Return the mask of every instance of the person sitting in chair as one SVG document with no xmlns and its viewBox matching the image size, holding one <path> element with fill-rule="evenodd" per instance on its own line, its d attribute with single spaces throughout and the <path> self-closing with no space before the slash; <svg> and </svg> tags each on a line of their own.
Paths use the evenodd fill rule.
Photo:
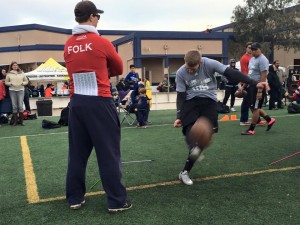
<svg viewBox="0 0 300 225">
<path fill-rule="evenodd" d="M 298 86 L 298 87 L 295 91 L 292 96 L 287 93 L 289 92 L 286 92 L 284 96 L 288 98 L 288 99 L 297 103 L 298 104 L 300 104 L 300 86 Z"/>
</svg>

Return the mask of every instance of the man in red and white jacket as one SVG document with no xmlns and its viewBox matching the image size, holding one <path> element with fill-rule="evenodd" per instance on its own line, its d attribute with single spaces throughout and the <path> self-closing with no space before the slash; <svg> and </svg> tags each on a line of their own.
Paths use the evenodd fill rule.
<svg viewBox="0 0 300 225">
<path fill-rule="evenodd" d="M 66 196 L 71 209 L 79 209 L 85 202 L 84 196 L 86 191 L 85 180 L 85 174 L 88 158 L 94 146 L 96 152 L 101 180 L 105 191 L 107 195 L 107 203 L 109 212 L 123 211 L 132 207 L 132 205 L 127 199 L 126 189 L 121 182 L 120 135 L 120 124 L 118 115 L 111 95 L 109 77 L 116 76 L 122 74 L 123 70 L 122 60 L 109 40 L 99 36 L 98 32 L 96 28 L 103 10 L 98 10 L 92 1 L 80 1 L 75 7 L 74 11 L 75 15 L 75 20 L 80 24 L 73 28 L 72 35 L 67 41 L 64 50 L 64 57 L 70 80 L 70 96 L 71 94 L 69 117 L 69 156 L 66 186 Z"/>
</svg>

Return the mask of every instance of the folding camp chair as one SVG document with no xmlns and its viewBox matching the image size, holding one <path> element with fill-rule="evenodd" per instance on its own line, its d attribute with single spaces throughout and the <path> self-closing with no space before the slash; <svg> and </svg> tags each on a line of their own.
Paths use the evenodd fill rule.
<svg viewBox="0 0 300 225">
<path fill-rule="evenodd" d="M 121 119 L 120 117 L 121 124 L 122 125 L 125 120 L 130 126 L 131 126 L 137 123 L 136 116 L 135 114 L 130 112 L 128 106 L 124 105 L 121 102 L 119 108 L 120 113 L 119 116 L 124 118 Z"/>
<path fill-rule="evenodd" d="M 130 126 L 131 126 L 137 123 L 136 116 L 134 112 L 130 112 L 130 108 L 129 106 L 130 102 L 130 98 L 132 91 L 128 91 L 128 92 L 124 98 L 120 100 L 118 110 L 119 110 L 119 114 L 121 123 L 121 126 L 125 120 Z"/>
</svg>

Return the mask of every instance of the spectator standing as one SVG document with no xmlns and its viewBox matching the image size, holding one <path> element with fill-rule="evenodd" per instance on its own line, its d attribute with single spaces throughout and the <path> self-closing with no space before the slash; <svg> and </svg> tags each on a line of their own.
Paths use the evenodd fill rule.
<svg viewBox="0 0 300 225">
<path fill-rule="evenodd" d="M 22 126 L 24 125 L 23 122 L 23 114 L 24 108 L 23 110 L 24 92 L 24 86 L 28 85 L 28 80 L 24 73 L 20 68 L 16 61 L 14 61 L 10 64 L 9 71 L 6 76 L 5 85 L 9 86 L 9 93 L 11 98 L 13 110 L 13 115 L 12 119 L 13 121 L 12 126 L 16 126 L 18 122 L 18 113 L 19 115 L 19 121 Z"/>
<path fill-rule="evenodd" d="M 269 110 L 273 110 L 276 109 L 281 108 L 281 101 L 280 97 L 281 93 L 281 84 L 276 72 L 276 68 L 274 64 L 273 64 L 269 66 L 269 72 L 267 77 L 269 86 L 270 86 L 269 95 L 270 95 L 269 104 Z M 275 106 L 275 102 L 277 102 L 277 107 Z"/>
<path fill-rule="evenodd" d="M 12 104 L 9 92 L 9 87 L 5 85 L 5 91 L 5 97 L 2 102 L 2 106 L 0 108 L 0 115 L 1 113 L 5 114 L 9 114 L 8 115 L 12 113 Z M 5 84 L 6 75 L 7 73 L 5 68 L 2 68 L 0 76 L 2 77 L 2 80 L 4 84 Z"/>
<path fill-rule="evenodd" d="M 268 124 L 267 131 L 269 131 L 276 121 L 275 118 L 271 118 L 262 108 L 263 101 L 266 94 L 266 89 L 259 89 L 256 87 L 247 86 L 245 88 L 247 92 L 248 101 L 252 112 L 252 119 L 250 127 L 244 132 L 241 132 L 242 135 L 255 135 L 255 128 L 260 116 L 262 116 L 266 120 Z M 258 82 L 266 82 L 268 69 L 269 69 L 269 62 L 267 58 L 263 54 L 261 50 L 261 45 L 256 42 L 251 45 L 252 54 L 253 56 L 249 62 L 249 69 L 248 76 Z"/>
<path fill-rule="evenodd" d="M 25 110 L 29 112 L 30 113 L 31 113 L 30 102 L 30 98 L 29 100 L 30 95 L 30 91 L 31 91 L 29 87 L 31 86 L 31 84 L 28 78 L 27 78 L 28 80 L 28 84 L 24 86 L 24 100 Z"/>
<path fill-rule="evenodd" d="M 2 106 L 2 102 L 4 101 L 6 94 L 5 83 L 3 79 L 3 75 L 1 73 L 0 75 L 0 116 L 2 116 L 1 110 Z M 0 128 L 1 126 L 1 120 L 0 122 Z"/>
<path fill-rule="evenodd" d="M 153 107 L 152 106 L 152 94 L 151 85 L 149 79 L 149 78 L 147 75 L 145 78 L 144 84 L 145 83 L 146 94 L 147 96 L 150 100 L 149 104 L 149 108 Z"/>
<path fill-rule="evenodd" d="M 241 57 L 240 62 L 241 71 L 244 75 L 248 76 L 248 71 L 249 62 L 252 57 L 252 52 L 251 48 L 252 42 L 248 42 L 247 44 L 246 42 L 246 53 Z M 241 108 L 240 125 L 249 125 L 252 123 L 248 122 L 249 116 L 249 106 L 248 97 L 246 96 L 244 96 L 242 101 Z"/>
<path fill-rule="evenodd" d="M 233 112 L 237 111 L 234 109 L 235 97 L 235 92 L 237 91 L 238 87 L 238 82 L 231 81 L 227 81 L 227 83 L 225 85 L 225 95 L 223 100 L 223 104 L 226 105 L 229 98 L 230 96 L 230 110 Z M 235 70 L 239 70 L 236 67 L 236 61 L 233 59 L 231 59 L 230 62 L 230 68 L 234 69 Z"/>
<path fill-rule="evenodd" d="M 45 97 L 45 89 L 43 84 L 41 84 L 39 90 L 40 95 L 41 97 Z"/>
<path fill-rule="evenodd" d="M 131 64 L 133 65 L 130 65 L 130 71 L 126 77 L 125 79 L 125 83 L 129 85 L 129 89 L 132 90 L 137 90 L 138 87 L 139 77 L 138 73 L 135 72 L 135 65 Z"/>
<path fill-rule="evenodd" d="M 117 53 L 114 47 L 110 41 L 100 36 L 96 28 L 103 11 L 96 8 L 95 4 L 90 1 L 80 1 L 75 7 L 74 11 L 75 15 L 75 19 L 79 24 L 72 29 L 72 36 L 67 40 L 64 50 L 64 57 L 70 80 L 70 88 L 69 135 L 69 149 L 68 166 L 66 182 L 66 197 L 71 209 L 80 209 L 85 202 L 84 196 L 86 192 L 85 175 L 87 163 L 93 147 L 95 148 L 102 185 L 107 195 L 107 200 L 108 212 L 116 212 L 129 209 L 133 206 L 127 199 L 127 193 L 125 188 L 121 182 L 121 178 L 120 127 L 120 121 L 111 95 L 109 78 L 115 76 L 122 74 L 123 70 L 122 59 Z M 77 51 L 80 47 L 83 51 Z"/>
<path fill-rule="evenodd" d="M 280 63 L 279 60 L 275 60 L 273 63 L 274 67 L 275 66 L 274 68 L 279 79 L 280 84 L 281 84 L 279 100 L 281 101 L 280 106 L 280 107 L 278 105 L 278 109 L 279 108 L 283 108 L 283 106 L 282 102 L 283 96 L 285 92 L 285 88 L 286 76 L 284 72 L 280 67 Z"/>
<path fill-rule="evenodd" d="M 138 123 L 137 127 L 140 128 L 147 128 L 146 123 L 147 125 L 147 120 L 149 108 L 149 99 L 146 94 L 146 89 L 144 88 L 139 88 L 139 94 L 137 102 L 137 119 Z"/>
<path fill-rule="evenodd" d="M 1 108 L 2 110 L 2 104 L 6 96 L 5 79 L 4 75 L 3 75 L 1 71 L 0 78 L 0 117 L 2 113 Z"/>
</svg>

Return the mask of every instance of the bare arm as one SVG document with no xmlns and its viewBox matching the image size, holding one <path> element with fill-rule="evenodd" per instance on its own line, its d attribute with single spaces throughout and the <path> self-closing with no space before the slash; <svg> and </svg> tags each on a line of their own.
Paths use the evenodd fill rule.
<svg viewBox="0 0 300 225">
<path fill-rule="evenodd" d="M 266 82 L 267 77 L 268 73 L 267 71 L 262 71 L 261 74 L 261 82 Z"/>
</svg>

